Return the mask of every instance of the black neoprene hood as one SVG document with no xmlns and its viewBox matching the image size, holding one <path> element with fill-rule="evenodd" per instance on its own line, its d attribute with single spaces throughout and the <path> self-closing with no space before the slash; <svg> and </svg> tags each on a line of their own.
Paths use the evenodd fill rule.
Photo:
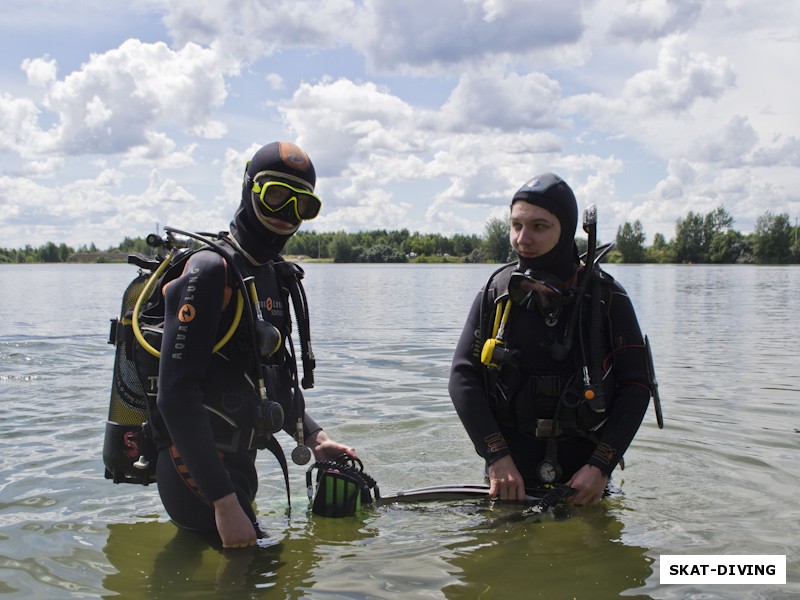
<svg viewBox="0 0 800 600">
<path fill-rule="evenodd" d="M 277 257 L 294 232 L 283 234 L 271 230 L 262 223 L 255 211 L 252 190 L 255 177 L 280 181 L 314 191 L 316 176 L 314 166 L 307 154 L 298 146 L 291 142 L 281 141 L 268 144 L 259 149 L 248 162 L 242 186 L 241 202 L 230 224 L 230 232 L 251 261 L 257 264 L 263 264 Z"/>
<path fill-rule="evenodd" d="M 520 258 L 520 269 L 543 270 L 552 273 L 562 280 L 570 278 L 578 261 L 574 238 L 577 227 L 578 214 L 577 201 L 572 190 L 566 182 L 558 176 L 548 172 L 530 179 L 513 195 L 511 205 L 518 201 L 524 201 L 543 208 L 554 214 L 561 224 L 561 233 L 557 245 L 545 255 L 534 258 Z"/>
</svg>

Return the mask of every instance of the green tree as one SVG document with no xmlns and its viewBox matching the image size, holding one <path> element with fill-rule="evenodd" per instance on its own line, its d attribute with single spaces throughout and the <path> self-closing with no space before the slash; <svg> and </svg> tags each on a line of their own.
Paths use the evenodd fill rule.
<svg viewBox="0 0 800 600">
<path fill-rule="evenodd" d="M 146 238 L 139 237 L 135 238 L 125 237 L 124 239 L 117 248 L 109 248 L 108 251 L 115 251 L 127 253 L 136 253 L 148 256 L 155 253 L 155 249 L 151 247 L 147 244 Z"/>
<path fill-rule="evenodd" d="M 410 237 L 409 242 L 410 252 L 420 255 L 434 256 L 443 253 L 448 252 L 448 247 L 444 242 L 443 237 L 439 234 L 423 234 L 415 233 Z"/>
<path fill-rule="evenodd" d="M 459 256 L 465 256 L 469 255 L 481 245 L 481 239 L 476 235 L 455 234 L 452 239 L 452 254 Z"/>
<path fill-rule="evenodd" d="M 616 237 L 616 249 L 620 254 L 622 263 L 640 263 L 644 262 L 645 256 L 644 242 L 646 237 L 641 222 L 637 219 L 633 224 L 626 222 L 621 226 L 618 227 Z"/>
<path fill-rule="evenodd" d="M 793 233 L 788 214 L 775 215 L 771 211 L 767 211 L 757 219 L 755 230 L 752 237 L 754 254 L 757 262 L 763 264 L 788 264 L 791 259 L 791 250 L 793 242 Z"/>
<path fill-rule="evenodd" d="M 690 210 L 686 217 L 677 221 L 676 228 L 676 234 L 674 243 L 676 260 L 687 263 L 703 261 L 703 249 L 704 245 L 703 234 L 703 220 L 702 216 L 691 211 Z"/>
<path fill-rule="evenodd" d="M 674 256 L 672 246 L 668 244 L 663 234 L 661 233 L 656 233 L 653 238 L 653 242 L 651 246 L 646 249 L 646 262 L 657 263 L 666 263 L 673 262 Z"/>
<path fill-rule="evenodd" d="M 398 249 L 385 244 L 376 244 L 367 248 L 361 258 L 361 261 L 371 263 L 403 263 L 407 262 L 406 256 Z"/>
<path fill-rule="evenodd" d="M 678 219 L 676 226 L 676 236 L 674 242 L 675 259 L 679 262 L 690 263 L 694 262 L 701 263 L 706 263 L 710 261 L 710 251 L 711 243 L 715 236 L 725 235 L 732 225 L 734 220 L 721 205 L 713 211 L 704 216 L 698 213 L 689 212 L 685 219 Z"/>
<path fill-rule="evenodd" d="M 483 254 L 488 260 L 496 262 L 505 262 L 509 260 L 512 252 L 509 236 L 510 230 L 510 226 L 507 221 L 497 218 L 492 218 L 485 224 L 483 246 Z"/>
<path fill-rule="evenodd" d="M 745 262 L 749 262 L 749 257 L 751 253 L 750 247 L 743 235 L 739 232 L 732 230 L 714 235 L 709 248 L 709 254 L 708 258 L 711 263 L 724 264 L 731 264 Z"/>
<path fill-rule="evenodd" d="M 353 262 L 353 248 L 349 237 L 346 233 L 342 232 L 335 235 L 330 245 L 331 247 L 331 253 L 335 263 L 346 263 Z"/>
<path fill-rule="evenodd" d="M 53 242 L 48 242 L 37 250 L 36 256 L 39 262 L 52 263 L 62 262 L 59 255 L 58 248 Z"/>
</svg>

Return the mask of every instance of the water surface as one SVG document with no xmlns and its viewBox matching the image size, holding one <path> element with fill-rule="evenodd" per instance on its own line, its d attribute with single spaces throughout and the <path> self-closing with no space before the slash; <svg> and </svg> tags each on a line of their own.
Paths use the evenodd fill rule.
<svg viewBox="0 0 800 600">
<path fill-rule="evenodd" d="M 567 508 L 520 522 L 518 508 L 470 502 L 386 506 L 343 520 L 322 519 L 306 512 L 304 468 L 291 465 L 292 509 L 288 511 L 279 468 L 268 452 L 258 459 L 262 479 L 257 508 L 272 543 L 250 551 L 220 553 L 177 531 L 167 520 L 154 487 L 115 485 L 103 478 L 101 453 L 114 348 L 106 343 L 109 321 L 119 310 L 121 291 L 137 270 L 129 265 L 2 265 L 0 275 L 0 596 L 8 598 L 111 598 L 545 598 L 790 598 L 800 596 L 800 515 L 796 467 L 800 451 L 800 381 L 796 349 L 796 317 L 800 312 L 800 271 L 797 267 L 616 265 L 606 267 L 628 289 L 655 354 L 667 427 L 658 430 L 652 410 L 626 456 L 627 468 L 614 476 L 623 493 L 596 507 Z M 317 364 L 315 389 L 306 393 L 310 411 L 333 437 L 354 445 L 384 493 L 440 483 L 481 483 L 481 465 L 452 408 L 446 389 L 451 355 L 473 297 L 494 267 L 487 265 L 335 265 L 305 264 Z M 787 554 L 787 586 L 660 586 L 657 561 L 662 554 Z"/>
</svg>

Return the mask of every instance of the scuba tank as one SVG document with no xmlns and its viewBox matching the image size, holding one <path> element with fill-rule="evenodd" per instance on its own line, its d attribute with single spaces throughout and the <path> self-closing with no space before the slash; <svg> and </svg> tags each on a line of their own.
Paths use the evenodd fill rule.
<svg viewBox="0 0 800 600">
<path fill-rule="evenodd" d="M 124 290 L 119 317 L 112 319 L 108 343 L 116 346 L 108 417 L 106 421 L 103 454 L 105 469 L 105 478 L 117 483 L 130 483 L 146 485 L 155 482 L 155 468 L 158 451 L 153 428 L 148 423 L 150 416 L 148 401 L 154 402 L 157 385 L 158 359 L 150 355 L 149 376 L 143 376 L 139 366 L 142 360 L 141 344 L 137 338 L 138 323 L 133 314 L 151 295 L 154 288 L 179 274 L 183 264 L 194 250 L 182 250 L 177 261 L 174 254 L 163 257 L 148 258 L 141 255 L 128 255 L 128 263 L 139 267 L 139 273 Z M 161 240 L 155 234 L 147 237 L 148 246 L 158 247 Z M 173 269 L 168 277 L 168 267 L 177 265 L 179 269 Z"/>
<path fill-rule="evenodd" d="M 139 275 L 129 284 L 123 294 L 120 316 L 111 320 L 111 327 L 108 343 L 116 346 L 109 410 L 105 428 L 103 451 L 106 478 L 118 483 L 137 483 L 145 485 L 155 481 L 155 467 L 156 447 L 144 424 L 147 420 L 147 398 L 144 386 L 140 380 L 133 357 L 134 335 L 131 318 L 133 309 L 149 278 L 144 272 L 140 271 Z M 131 256 L 128 261 L 139 258 Z"/>
</svg>

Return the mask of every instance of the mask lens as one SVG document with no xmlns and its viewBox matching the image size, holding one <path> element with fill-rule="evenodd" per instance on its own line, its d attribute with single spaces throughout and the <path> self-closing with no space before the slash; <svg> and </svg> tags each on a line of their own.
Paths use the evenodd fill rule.
<svg viewBox="0 0 800 600">
<path fill-rule="evenodd" d="M 286 187 L 281 186 L 268 183 L 264 187 L 261 196 L 262 202 L 269 208 L 276 210 L 280 208 L 291 198 L 292 190 Z"/>
<path fill-rule="evenodd" d="M 317 197 L 312 195 L 303 193 L 297 196 L 297 211 L 300 218 L 304 220 L 309 220 L 315 218 L 318 214 L 321 207 L 321 203 Z"/>
<path fill-rule="evenodd" d="M 321 202 L 319 198 L 311 193 L 288 185 L 282 182 L 274 181 L 268 181 L 261 185 L 254 183 L 253 192 L 259 196 L 262 205 L 270 213 L 283 213 L 293 201 L 294 205 L 289 208 L 299 220 L 310 220 L 317 216 L 321 208 Z"/>
<path fill-rule="evenodd" d="M 509 285 L 509 296 L 514 303 L 530 310 L 536 308 L 544 315 L 550 315 L 561 308 L 564 297 L 557 285 L 538 273 L 527 271 L 523 273 L 513 273 Z"/>
</svg>

